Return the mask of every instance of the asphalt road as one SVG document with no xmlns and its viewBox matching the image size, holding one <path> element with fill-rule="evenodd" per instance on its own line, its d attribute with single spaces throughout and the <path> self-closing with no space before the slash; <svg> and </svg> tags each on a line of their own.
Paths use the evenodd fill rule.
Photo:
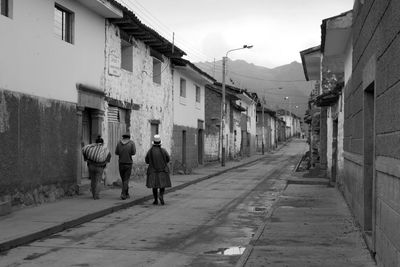
<svg viewBox="0 0 400 267">
<path fill-rule="evenodd" d="M 305 148 L 305 144 L 301 142 L 292 142 L 288 146 L 258 162 L 240 168 L 165 195 L 166 206 L 152 206 L 152 201 L 103 217 L 30 244 L 13 249 L 0 257 L 0 266 L 170 266 L 233 266 L 239 259 L 249 241 L 262 223 L 278 195 L 285 188 L 285 178 L 289 177 Z"/>
</svg>

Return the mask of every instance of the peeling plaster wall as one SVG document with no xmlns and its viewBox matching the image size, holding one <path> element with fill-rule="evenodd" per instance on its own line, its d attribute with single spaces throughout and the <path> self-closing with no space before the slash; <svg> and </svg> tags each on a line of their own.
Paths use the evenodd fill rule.
<svg viewBox="0 0 400 267">
<path fill-rule="evenodd" d="M 241 121 L 241 114 L 239 111 L 233 110 L 233 130 L 230 134 L 230 140 L 231 140 L 228 153 L 229 157 L 234 159 L 238 157 L 240 155 L 241 139 L 242 139 L 241 134 L 240 119 Z M 235 132 L 236 130 L 236 134 L 235 136 Z"/>
<path fill-rule="evenodd" d="M 137 104 L 140 106 L 139 110 L 132 110 L 130 121 L 130 130 L 132 138 L 136 144 L 137 152 L 134 158 L 134 167 L 142 170 L 138 172 L 134 170 L 135 175 L 139 176 L 143 179 L 145 166 L 144 159 L 147 152 L 151 145 L 151 120 L 160 121 L 159 130 L 162 140 L 162 145 L 170 154 L 173 129 L 173 83 L 171 66 L 169 59 L 165 57 L 161 67 L 162 72 L 161 79 L 161 85 L 153 82 L 152 72 L 153 64 L 153 57 L 150 56 L 150 49 L 141 41 L 132 38 L 133 46 L 133 71 L 131 72 L 121 69 L 119 75 L 113 74 L 112 66 L 115 59 L 121 60 L 121 42 L 119 30 L 116 26 L 107 22 L 106 25 L 106 45 L 105 92 L 108 97 L 122 101 Z M 107 129 L 107 122 L 105 126 Z"/>
</svg>

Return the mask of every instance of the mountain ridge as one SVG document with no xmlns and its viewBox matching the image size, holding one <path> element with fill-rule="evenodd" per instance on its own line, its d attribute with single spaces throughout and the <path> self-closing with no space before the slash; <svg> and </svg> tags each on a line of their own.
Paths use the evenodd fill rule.
<svg viewBox="0 0 400 267">
<path fill-rule="evenodd" d="M 302 64 L 296 61 L 273 68 L 269 68 L 249 63 L 242 59 L 240 60 L 228 60 L 226 63 L 227 68 L 226 83 L 249 91 L 257 93 L 260 99 L 266 98 L 266 107 L 276 110 L 281 108 L 290 110 L 302 119 L 307 109 L 308 98 L 313 86 L 311 82 L 306 81 L 304 76 Z M 222 60 L 214 62 L 198 62 L 194 64 L 201 69 L 220 82 L 222 81 Z"/>
</svg>

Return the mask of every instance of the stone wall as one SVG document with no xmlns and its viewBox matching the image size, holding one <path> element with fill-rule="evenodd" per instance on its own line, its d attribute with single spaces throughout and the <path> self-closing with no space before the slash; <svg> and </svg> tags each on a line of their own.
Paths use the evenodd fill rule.
<svg viewBox="0 0 400 267">
<path fill-rule="evenodd" d="M 0 90 L 0 171 L 1 175 L 0 184 L 0 196 L 7 196 L 11 201 L 13 205 L 28 205 L 41 203 L 54 200 L 65 195 L 75 194 L 75 188 L 77 168 L 77 133 L 77 125 L 76 104 L 37 97 L 20 93 Z"/>
</svg>

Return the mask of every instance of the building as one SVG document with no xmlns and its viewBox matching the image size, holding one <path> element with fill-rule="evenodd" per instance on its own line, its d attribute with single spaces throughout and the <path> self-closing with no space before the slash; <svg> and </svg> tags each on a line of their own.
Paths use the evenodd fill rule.
<svg viewBox="0 0 400 267">
<path fill-rule="evenodd" d="M 211 85 L 206 85 L 205 90 L 205 125 L 204 148 L 204 158 L 205 162 L 217 161 L 221 159 L 221 125 L 221 109 L 222 91 L 220 83 L 215 83 Z M 226 158 L 228 156 L 230 144 L 232 136 L 230 130 L 237 126 L 237 115 L 235 124 L 233 116 L 234 110 L 238 109 L 235 103 L 238 99 L 237 95 L 241 90 L 231 86 L 226 86 L 225 100 L 226 106 L 226 111 L 224 131 L 225 154 Z M 237 146 L 237 142 L 235 141 L 233 146 Z"/>
<path fill-rule="evenodd" d="M 256 144 L 257 140 L 256 135 L 256 118 L 257 114 L 256 109 L 258 98 L 257 94 L 249 92 L 246 90 L 241 90 L 238 94 L 238 99 L 236 103 L 240 106 L 244 108 L 244 111 L 242 111 L 242 125 L 241 132 L 242 130 L 241 138 L 242 136 L 241 145 L 241 152 L 242 156 L 250 156 L 256 154 Z"/>
<path fill-rule="evenodd" d="M 179 58 L 173 58 L 173 85 L 174 89 L 173 96 L 173 131 L 172 154 L 172 160 L 174 172 L 181 171 L 186 173 L 190 173 L 192 169 L 204 163 L 204 142 L 205 120 L 205 85 L 215 83 L 214 79 L 187 60 Z"/>
<path fill-rule="evenodd" d="M 102 124 L 98 117 L 104 112 L 104 102 L 91 102 L 89 95 L 103 95 L 105 56 L 105 41 L 104 26 L 106 18 L 119 18 L 123 16 L 122 11 L 107 1 L 53 1 L 3 0 L 1 5 L 0 24 L 0 33 L 2 37 L 0 55 L 0 143 L 2 147 L 0 154 L 0 196 L 10 199 L 13 205 L 23 204 L 28 205 L 50 201 L 68 194 L 74 194 L 77 190 L 76 185 L 81 183 L 81 173 L 85 171 L 81 162 L 81 146 L 82 124 L 89 120 L 83 112 L 87 109 L 94 110 L 90 118 L 92 126 L 91 131 L 85 133 L 91 140 L 102 133 Z"/>
<path fill-rule="evenodd" d="M 400 233 L 398 229 L 400 222 L 400 173 L 399 169 L 400 161 L 399 139 L 400 135 L 400 111 L 399 107 L 400 91 L 399 83 L 400 77 L 398 63 L 400 59 L 399 50 L 400 37 L 398 33 L 400 29 L 400 2 L 393 0 L 385 1 L 355 0 L 353 11 L 352 36 L 352 63 L 347 66 L 353 73 L 345 89 L 344 100 L 344 166 L 343 191 L 357 221 L 362 229 L 369 248 L 373 253 L 379 266 L 400 266 Z"/>
<path fill-rule="evenodd" d="M 173 116 L 174 100 L 172 64 L 172 58 L 180 58 L 186 53 L 180 49 L 141 22 L 132 11 L 113 0 L 113 4 L 123 11 L 123 17 L 106 20 L 106 36 L 105 59 L 106 63 L 104 77 L 105 82 L 104 91 L 105 96 L 104 101 L 105 110 L 102 118 L 104 122 L 103 134 L 108 143 L 109 147 L 113 150 L 124 132 L 128 131 L 136 145 L 136 154 L 133 158 L 132 179 L 143 180 L 145 176 L 147 165 L 144 160 L 147 152 L 151 145 L 152 137 L 156 134 L 161 134 L 162 145 L 170 154 L 172 150 L 173 129 L 174 127 Z M 107 183 L 111 184 L 119 180 L 118 163 L 115 158 L 107 169 Z"/>
<path fill-rule="evenodd" d="M 256 126 L 257 124 L 256 137 L 256 148 L 257 152 L 263 152 L 271 150 L 275 148 L 275 136 L 276 112 L 266 107 L 263 108 L 260 102 L 257 107 Z"/>
<path fill-rule="evenodd" d="M 356 0 L 352 11 L 323 20 L 321 52 L 322 60 L 321 92 L 316 101 L 326 112 L 326 157 L 327 173 L 343 193 L 356 221 L 360 226 L 367 245 L 379 266 L 399 266 L 400 241 L 398 227 L 400 223 L 400 207 L 398 203 L 400 196 L 400 174 L 398 170 L 400 154 L 397 143 L 400 135 L 398 101 L 400 93 L 397 82 L 400 78 L 397 65 L 400 58 L 398 51 L 400 21 L 398 20 L 400 7 L 399 1 L 384 1 Z"/>
</svg>

